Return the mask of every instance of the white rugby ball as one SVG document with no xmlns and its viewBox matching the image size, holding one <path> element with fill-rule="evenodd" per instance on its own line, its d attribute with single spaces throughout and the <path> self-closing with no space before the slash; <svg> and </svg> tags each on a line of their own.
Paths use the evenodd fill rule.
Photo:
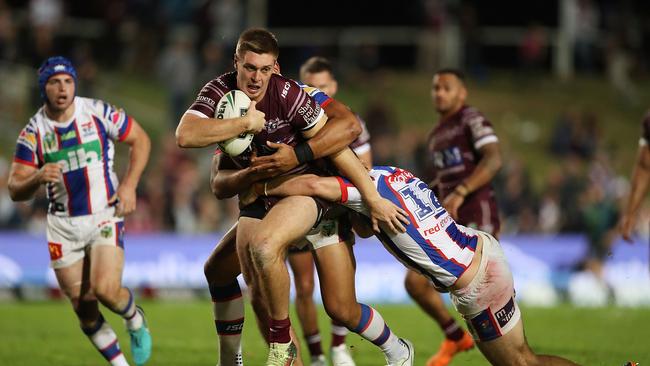
<svg viewBox="0 0 650 366">
<path fill-rule="evenodd" d="M 217 104 L 214 118 L 219 119 L 224 119 L 237 118 L 245 115 L 246 114 L 251 101 L 249 97 L 243 92 L 239 90 L 231 90 L 222 97 Z M 222 151 L 231 156 L 238 156 L 247 150 L 251 144 L 254 136 L 252 133 L 242 133 L 239 136 L 217 143 Z"/>
</svg>

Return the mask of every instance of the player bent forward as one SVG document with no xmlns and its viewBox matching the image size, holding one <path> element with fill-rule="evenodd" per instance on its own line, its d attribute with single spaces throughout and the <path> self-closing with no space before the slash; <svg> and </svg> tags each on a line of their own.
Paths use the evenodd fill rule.
<svg viewBox="0 0 650 366">
<path fill-rule="evenodd" d="M 47 237 L 51 260 L 58 283 L 71 302 L 83 331 L 106 360 L 115 366 L 128 365 L 112 328 L 104 319 L 98 307 L 98 301 L 124 319 L 131 338 L 131 349 L 135 363 L 142 366 L 151 356 L 151 338 L 141 309 L 136 306 L 132 293 L 121 284 L 124 256 L 123 244 L 123 216 L 133 212 L 136 204 L 136 187 L 149 156 L 150 140 L 139 124 L 124 112 L 102 101 L 75 96 L 76 72 L 71 62 L 59 56 L 47 59 L 40 68 L 38 74 L 39 86 L 44 105 L 30 120 L 19 136 L 8 184 L 11 197 L 15 202 L 30 199 L 41 185 L 45 185 L 50 203 L 47 218 Z M 112 169 L 114 149 L 113 141 L 120 141 L 130 145 L 130 160 L 128 170 L 120 186 Z"/>
<path fill-rule="evenodd" d="M 514 286 L 511 271 L 498 241 L 489 234 L 457 224 L 441 205 L 426 184 L 407 171 L 392 167 L 375 167 L 370 172 L 379 193 L 409 213 L 410 222 L 405 233 L 394 233 L 383 227 L 377 236 L 391 253 L 404 264 L 428 277 L 439 291 L 449 291 L 455 308 L 465 319 L 480 350 L 492 365 L 575 365 L 575 363 L 556 356 L 537 355 L 530 348 L 525 338 L 520 310 L 514 299 Z M 340 177 L 319 177 L 311 175 L 276 178 L 266 183 L 255 183 L 245 200 L 266 194 L 276 196 L 299 195 L 314 196 L 340 203 L 367 217 L 367 210 L 356 188 Z M 372 233 L 361 225 L 357 225 L 361 232 Z M 357 221 L 367 223 L 367 219 Z"/>
</svg>

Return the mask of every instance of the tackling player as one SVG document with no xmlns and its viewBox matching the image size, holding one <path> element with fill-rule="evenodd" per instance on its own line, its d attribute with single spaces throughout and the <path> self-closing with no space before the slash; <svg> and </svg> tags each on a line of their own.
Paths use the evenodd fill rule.
<svg viewBox="0 0 650 366">
<path fill-rule="evenodd" d="M 575 363 L 556 356 L 536 355 L 530 348 L 526 340 L 520 310 L 514 298 L 514 283 L 508 264 L 498 241 L 490 234 L 458 224 L 446 210 L 426 184 L 407 171 L 392 167 L 376 167 L 369 172 L 380 195 L 398 205 L 408 213 L 410 221 L 404 233 L 394 233 L 382 224 L 378 236 L 388 251 L 407 267 L 426 276 L 439 291 L 448 291 L 456 309 L 466 321 L 479 348 L 487 360 L 493 365 L 505 366 L 516 365 L 575 365 Z M 278 177 L 268 182 L 256 182 L 244 201 L 248 201 L 258 196 L 312 195 L 334 202 L 338 202 L 365 216 L 354 225 L 358 233 L 373 233 L 367 227 L 367 209 L 357 189 L 346 180 L 339 177 L 319 177 L 312 175 Z"/>
<path fill-rule="evenodd" d="M 433 165 L 434 179 L 430 185 L 442 201 L 442 205 L 459 224 L 482 230 L 497 238 L 500 225 L 494 191 L 491 185 L 491 181 L 501 167 L 501 156 L 497 137 L 489 121 L 476 109 L 466 105 L 467 91 L 465 87 L 463 74 L 456 69 L 443 69 L 434 74 L 432 82 L 431 96 L 437 112 L 441 115 L 440 121 L 428 135 L 428 149 Z M 440 296 L 433 288 L 427 278 L 409 269 L 405 281 L 406 289 L 419 306 L 436 321 L 446 336 L 440 347 L 439 351 L 428 360 L 427 366 L 446 366 L 456 353 L 467 350 L 473 347 L 472 337 L 461 328 L 451 316 Z"/>
<path fill-rule="evenodd" d="M 128 365 L 119 345 L 116 334 L 99 311 L 98 301 L 125 320 L 131 340 L 131 350 L 136 365 L 143 365 L 151 356 L 151 339 L 142 310 L 136 305 L 132 292 L 121 284 L 124 261 L 124 217 L 136 209 L 136 187 L 149 156 L 150 139 L 138 123 L 124 111 L 103 101 L 75 96 L 77 77 L 76 69 L 68 59 L 59 56 L 46 59 L 38 71 L 39 88 L 44 104 L 20 133 L 10 173 L 8 187 L 13 201 L 29 200 L 41 185 L 45 186 L 49 202 L 47 221 L 47 238 L 51 261 L 59 285 L 70 301 L 79 320 L 82 330 L 110 365 L 121 366 Z M 114 140 L 130 145 L 129 166 L 120 185 L 113 170 Z"/>
</svg>

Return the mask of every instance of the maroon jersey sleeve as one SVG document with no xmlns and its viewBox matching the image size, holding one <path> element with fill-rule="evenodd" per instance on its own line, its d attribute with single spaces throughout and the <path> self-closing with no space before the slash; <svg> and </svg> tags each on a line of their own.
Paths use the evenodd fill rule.
<svg viewBox="0 0 650 366">
<path fill-rule="evenodd" d="M 474 149 L 478 150 L 483 146 L 490 143 L 499 142 L 491 123 L 481 112 L 474 108 L 470 107 L 463 111 L 461 119 L 463 124 L 469 131 Z"/>
<path fill-rule="evenodd" d="M 279 91 L 281 99 L 286 99 L 287 113 L 288 120 L 295 130 L 303 132 L 307 131 L 315 126 L 317 122 L 324 114 L 324 112 L 319 104 L 309 95 L 294 81 L 283 77 L 274 75 L 272 79 L 276 88 L 282 88 Z"/>
<path fill-rule="evenodd" d="M 190 107 L 187 112 L 197 115 L 203 118 L 212 118 L 215 112 L 217 103 L 225 94 L 231 90 L 236 89 L 236 76 L 235 72 L 229 72 L 231 73 L 224 74 L 210 81 L 202 88 L 193 104 Z"/>
<path fill-rule="evenodd" d="M 649 110 L 642 121 L 642 135 L 640 140 L 640 144 L 645 145 L 649 145 L 650 143 L 650 112 Z"/>
</svg>

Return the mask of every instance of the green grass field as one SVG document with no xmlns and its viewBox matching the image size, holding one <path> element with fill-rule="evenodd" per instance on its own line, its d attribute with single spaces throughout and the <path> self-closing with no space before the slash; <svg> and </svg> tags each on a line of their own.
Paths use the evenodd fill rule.
<svg viewBox="0 0 650 366">
<path fill-rule="evenodd" d="M 650 361 L 650 309 L 625 309 L 619 308 L 585 309 L 564 306 L 550 309 L 523 308 L 529 343 L 538 352 L 562 355 L 584 365 L 621 365 L 630 359 L 646 366 Z M 64 302 L 45 302 L 41 303 L 0 303 L 0 365 L 104 365 L 102 358 L 92 347 L 80 331 L 70 307 Z M 149 365 L 215 365 L 217 359 L 215 334 L 211 316 L 211 304 L 207 300 L 190 302 L 143 302 L 154 338 L 154 353 Z M 423 365 L 430 354 L 435 351 L 442 337 L 435 325 L 413 306 L 403 305 L 377 306 L 397 334 L 413 341 L 416 348 L 416 365 Z M 267 350 L 256 330 L 250 307 L 248 308 L 244 342 L 246 365 L 263 365 Z M 358 365 L 375 366 L 384 364 L 382 354 L 368 342 L 355 335 L 349 335 L 348 341 Z M 478 351 L 474 350 L 457 356 L 452 365 L 487 365 Z M 117 331 L 123 349 L 128 355 L 128 338 L 120 319 L 104 310 L 104 314 Z M 324 346 L 329 344 L 327 319 L 321 309 Z"/>
</svg>

